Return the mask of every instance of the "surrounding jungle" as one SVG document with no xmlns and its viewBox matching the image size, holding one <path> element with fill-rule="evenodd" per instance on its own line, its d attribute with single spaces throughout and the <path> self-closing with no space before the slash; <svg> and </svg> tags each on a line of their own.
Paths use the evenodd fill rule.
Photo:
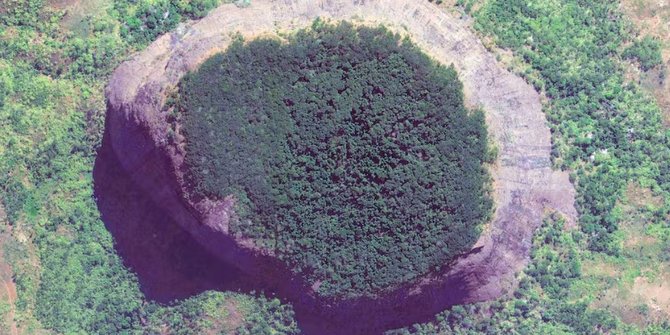
<svg viewBox="0 0 670 335">
<path fill-rule="evenodd" d="M 609 1 L 587 0 L 448 0 L 435 7 L 472 21 L 472 25 L 498 59 L 535 86 L 545 96 L 545 110 L 553 130 L 555 167 L 570 170 L 578 190 L 579 229 L 566 230 L 560 217 L 550 214 L 535 238 L 530 265 L 519 275 L 520 286 L 507 300 L 453 307 L 437 316 L 434 322 L 412 326 L 392 333 L 447 334 L 670 334 L 669 224 L 670 158 L 667 100 L 668 29 L 667 2 L 639 0 Z M 92 167 L 102 137 L 105 109 L 103 88 L 111 71 L 124 59 L 182 21 L 203 16 L 220 1 L 138 0 L 0 0 L 0 219 L 2 223 L 0 271 L 0 330 L 8 334 L 230 333 L 253 334 L 289 334 L 298 332 L 290 307 L 270 297 L 210 292 L 164 306 L 149 301 L 141 293 L 135 275 L 124 267 L 99 216 L 93 196 Z"/>
<path fill-rule="evenodd" d="M 124 267 L 114 248 L 113 241 L 100 218 L 93 195 L 92 171 L 97 148 L 101 144 L 106 109 L 103 90 L 109 74 L 131 52 L 142 48 L 159 34 L 174 27 L 181 20 L 200 17 L 219 2 L 215 1 L 139 1 L 78 1 L 2 0 L 0 4 L 0 147 L 1 234 L 3 291 L 0 305 L 2 333 L 120 334 L 148 333 L 200 334 L 205 331 L 248 334 L 295 333 L 297 329 L 291 308 L 274 299 L 231 293 L 206 293 L 175 304 L 161 305 L 148 301 L 143 297 L 134 274 Z"/>
<path fill-rule="evenodd" d="M 457 254 L 469 250 L 479 236 L 479 225 L 489 217 L 492 202 L 486 193 L 487 172 L 483 166 L 487 153 L 487 139 L 483 113 L 479 111 L 470 112 L 464 107 L 462 89 L 455 70 L 436 64 L 409 42 L 381 28 L 354 28 L 349 24 L 330 25 L 316 21 L 311 29 L 299 31 L 284 43 L 268 38 L 233 44 L 226 52 L 210 58 L 195 72 L 183 79 L 173 114 L 183 126 L 189 179 L 197 193 L 222 198 L 234 193 L 239 217 L 231 223 L 231 232 L 251 239 L 293 264 L 296 271 L 310 274 L 310 283 L 319 282 L 319 293 L 326 295 L 372 294 L 409 280 L 447 263 Z"/>
</svg>

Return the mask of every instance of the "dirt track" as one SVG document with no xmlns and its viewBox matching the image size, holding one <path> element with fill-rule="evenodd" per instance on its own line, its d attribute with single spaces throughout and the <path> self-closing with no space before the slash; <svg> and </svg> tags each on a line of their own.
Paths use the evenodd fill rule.
<svg viewBox="0 0 670 335">
<path fill-rule="evenodd" d="M 554 209 L 563 213 L 572 224 L 575 220 L 574 190 L 568 179 L 568 173 L 552 171 L 550 165 L 550 133 L 541 109 L 540 97 L 527 82 L 503 69 L 470 30 L 467 22 L 451 16 L 425 1 L 407 0 L 383 0 L 281 1 L 255 0 L 249 8 L 238 8 L 233 5 L 223 5 L 202 20 L 179 28 L 174 32 L 161 37 L 144 51 L 118 68 L 111 79 L 107 93 L 110 110 L 108 128 L 113 146 L 125 168 L 156 203 L 165 204 L 166 211 L 206 245 L 218 248 L 189 215 L 194 215 L 221 233 L 227 234 L 225 218 L 219 214 L 222 204 L 193 203 L 180 197 L 183 193 L 180 171 L 183 156 L 179 151 L 166 146 L 167 123 L 161 110 L 166 92 L 173 88 L 187 71 L 194 69 L 209 56 L 225 49 L 237 32 L 246 37 L 279 33 L 311 24 L 315 18 L 345 19 L 368 24 L 382 23 L 400 33 L 405 34 L 440 62 L 455 65 L 463 82 L 468 105 L 481 107 L 485 110 L 490 133 L 499 147 L 499 159 L 493 171 L 496 212 L 493 220 L 482 235 L 472 252 L 457 261 L 449 271 L 427 277 L 409 290 L 410 295 L 418 295 L 448 278 L 457 277 L 467 291 L 462 302 L 478 301 L 495 298 L 511 290 L 515 274 L 527 264 L 533 231 L 539 225 L 546 209 Z M 156 151 L 154 145 L 167 153 L 169 171 L 162 171 Z M 128 126 L 137 128 L 134 134 Z"/>
</svg>

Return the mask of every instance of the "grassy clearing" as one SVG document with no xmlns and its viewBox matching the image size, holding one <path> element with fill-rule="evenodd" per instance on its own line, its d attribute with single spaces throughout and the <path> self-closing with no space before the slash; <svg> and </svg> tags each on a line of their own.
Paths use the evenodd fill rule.
<svg viewBox="0 0 670 335">
<path fill-rule="evenodd" d="M 64 15 L 61 21 L 61 24 L 64 29 L 73 32 L 76 36 L 85 37 L 92 33 L 89 28 L 89 20 L 93 21 L 98 20 L 106 15 L 106 11 L 112 6 L 112 0 L 51 0 L 47 3 L 55 9 L 64 11 Z"/>
<path fill-rule="evenodd" d="M 618 207 L 625 219 L 621 223 L 621 229 L 618 233 L 623 246 L 621 256 L 610 256 L 598 253 L 584 253 L 582 277 L 572 286 L 571 297 L 588 297 L 592 309 L 604 308 L 612 312 L 624 322 L 644 326 L 670 319 L 666 297 L 668 293 L 668 268 L 664 265 L 667 257 L 667 245 L 664 238 L 657 234 L 658 228 L 649 217 L 649 208 L 660 200 L 652 196 L 650 191 L 631 184 L 627 189 L 627 198 Z"/>
<path fill-rule="evenodd" d="M 4 208 L 0 205 L 0 334 L 44 334 L 48 333 L 33 316 L 34 304 L 23 296 L 19 298 L 18 292 L 26 286 L 26 282 L 17 282 L 14 278 L 39 278 L 38 262 L 33 248 L 29 249 L 30 244 L 22 233 L 18 233 L 14 227 L 9 226 Z M 23 242 L 18 241 L 19 237 Z M 16 285 L 24 285 L 19 287 Z"/>
<path fill-rule="evenodd" d="M 623 218 L 618 232 L 622 253 L 618 256 L 609 256 L 597 253 L 586 253 L 583 263 L 583 277 L 574 285 L 571 296 L 589 296 L 592 308 L 605 308 L 611 311 L 625 322 L 643 326 L 670 319 L 670 272 L 667 263 L 668 258 L 667 229 L 662 222 L 654 222 L 651 214 L 656 206 L 662 206 L 662 199 L 654 195 L 650 190 L 635 183 L 630 183 L 626 189 L 625 197 L 617 207 Z"/>
</svg>

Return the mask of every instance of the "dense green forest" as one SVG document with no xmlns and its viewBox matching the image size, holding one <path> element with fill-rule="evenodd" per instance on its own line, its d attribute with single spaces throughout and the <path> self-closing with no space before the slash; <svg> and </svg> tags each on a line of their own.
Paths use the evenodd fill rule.
<svg viewBox="0 0 670 335">
<path fill-rule="evenodd" d="M 186 161 L 190 183 L 198 193 L 222 198 L 234 193 L 240 218 L 230 226 L 233 232 L 255 240 L 291 263 L 297 271 L 309 274 L 310 283 L 319 282 L 319 293 L 326 295 L 370 294 L 414 278 L 438 267 L 472 246 L 479 236 L 479 225 L 489 217 L 492 202 L 486 193 L 487 172 L 483 166 L 487 153 L 487 139 L 483 112 L 469 111 L 463 105 L 462 87 L 453 68 L 437 65 L 408 41 L 381 28 L 354 28 L 349 24 L 332 25 L 318 21 L 310 29 L 297 32 L 284 43 L 269 38 L 235 43 L 228 50 L 209 59 L 199 69 L 181 80 L 176 110 L 186 137 Z"/>
</svg>

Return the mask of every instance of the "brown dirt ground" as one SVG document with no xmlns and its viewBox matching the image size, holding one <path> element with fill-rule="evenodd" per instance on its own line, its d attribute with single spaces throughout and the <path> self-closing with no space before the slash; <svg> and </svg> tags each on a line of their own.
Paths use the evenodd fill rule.
<svg viewBox="0 0 670 335">
<path fill-rule="evenodd" d="M 627 186 L 624 198 L 618 205 L 622 212 L 623 219 L 619 228 L 622 234 L 623 252 L 621 256 L 615 259 L 608 258 L 593 260 L 586 260 L 583 264 L 587 277 L 598 282 L 597 298 L 593 303 L 593 307 L 606 308 L 621 318 L 624 322 L 644 326 L 654 322 L 661 322 L 670 319 L 670 274 L 668 267 L 661 262 L 662 253 L 666 252 L 662 241 L 658 238 L 649 234 L 645 229 L 653 222 L 645 208 L 649 206 L 658 206 L 662 204 L 662 198 L 653 195 L 650 189 L 643 187 L 636 183 L 631 183 Z"/>
<path fill-rule="evenodd" d="M 644 277 L 636 277 L 632 290 L 632 293 L 642 298 L 650 308 L 650 313 L 654 319 L 663 318 L 667 319 L 670 314 L 670 274 L 666 274 L 666 275 L 655 280 L 650 280 Z"/>
<path fill-rule="evenodd" d="M 632 182 L 627 185 L 625 193 L 626 197 L 631 205 L 639 207 L 646 206 L 646 205 L 661 206 L 663 205 L 663 198 L 659 196 L 654 195 L 652 191 L 648 188 L 643 187 L 636 182 Z"/>
<path fill-rule="evenodd" d="M 641 269 L 642 273 L 638 276 L 631 278 L 631 283 L 620 276 L 625 273 L 629 266 L 636 266 L 635 264 L 617 265 L 585 262 L 583 266 L 590 266 L 589 273 L 596 276 L 603 283 L 599 285 L 605 285 L 605 289 L 598 290 L 596 300 L 592 302 L 591 308 L 605 308 L 620 317 L 623 322 L 644 327 L 649 324 L 666 321 L 670 316 L 670 277 L 665 270 L 664 275 L 658 276 L 651 275 L 652 269 Z"/>
<path fill-rule="evenodd" d="M 630 220 L 625 220 L 622 228 L 626 233 L 627 237 L 624 242 L 624 246 L 633 250 L 637 248 L 640 253 L 648 253 L 658 247 L 659 239 L 644 233 L 645 220 L 636 219 L 636 210 L 650 205 L 658 207 L 663 205 L 663 198 L 654 195 L 650 189 L 642 187 L 636 183 L 630 183 L 626 190 L 627 206 L 624 206 L 624 215 Z M 666 266 L 662 266 L 655 270 L 659 274 L 652 279 L 642 276 L 636 277 L 630 292 L 630 301 L 637 301 L 650 307 L 647 315 L 632 316 L 636 319 L 644 319 L 658 322 L 670 319 L 670 272 Z M 627 314 L 634 315 L 630 310 Z"/>
</svg>

